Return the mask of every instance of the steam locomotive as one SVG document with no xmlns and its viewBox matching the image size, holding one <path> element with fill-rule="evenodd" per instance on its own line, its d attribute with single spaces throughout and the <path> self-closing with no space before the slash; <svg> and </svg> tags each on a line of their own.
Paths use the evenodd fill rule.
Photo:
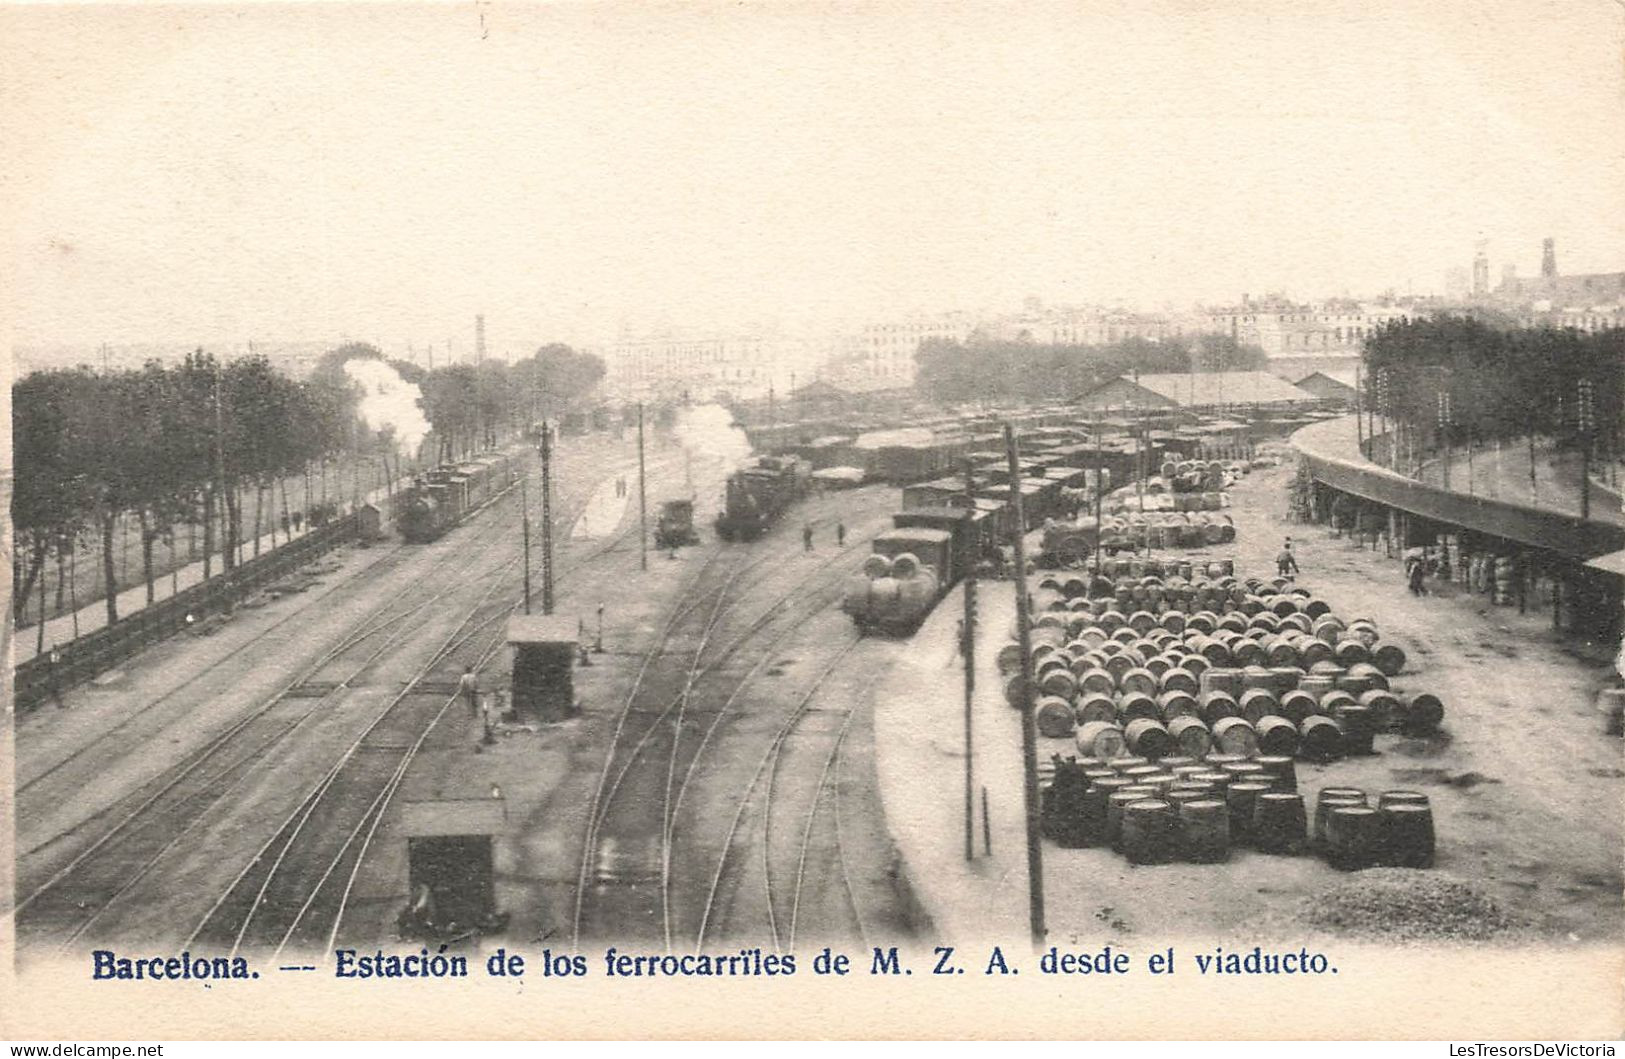
<svg viewBox="0 0 1625 1059">
<path fill-rule="evenodd" d="M 722 510 L 715 522 L 718 535 L 724 541 L 749 541 L 757 539 L 791 506 L 805 495 L 810 481 L 811 467 L 807 461 L 793 457 L 761 456 L 729 477 L 726 483 Z"/>
<path fill-rule="evenodd" d="M 497 453 L 488 453 L 454 465 L 443 465 L 422 475 L 400 500 L 397 519 L 402 538 L 409 543 L 426 543 L 437 539 L 452 527 L 511 487 L 516 480 L 516 470 L 510 457 Z"/>
</svg>

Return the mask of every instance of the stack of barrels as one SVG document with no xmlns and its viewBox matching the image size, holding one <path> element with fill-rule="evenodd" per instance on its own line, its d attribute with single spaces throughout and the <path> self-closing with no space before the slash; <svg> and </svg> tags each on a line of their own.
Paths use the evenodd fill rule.
<svg viewBox="0 0 1625 1059">
<path fill-rule="evenodd" d="M 1268 755 L 1249 760 L 1238 755 L 1211 751 L 1203 758 L 1174 754 L 1155 761 L 1137 754 L 1110 759 L 1055 757 L 1042 782 L 1042 817 L 1044 833 L 1059 845 L 1070 847 L 1110 847 L 1137 865 L 1175 862 L 1212 863 L 1227 860 L 1234 848 L 1249 848 L 1268 854 L 1298 854 L 1308 847 L 1305 805 L 1299 792 L 1293 758 Z"/>
<path fill-rule="evenodd" d="M 1032 632 L 1036 721 L 1041 735 L 1074 739 L 1080 755 L 1107 760 L 1124 753 L 1153 758 L 1176 753 L 1200 758 L 1211 750 L 1226 754 L 1298 757 L 1321 762 L 1372 752 L 1375 735 L 1388 731 L 1425 736 L 1441 723 L 1444 705 L 1432 694 L 1399 695 L 1389 683 L 1407 664 L 1403 650 L 1380 642 L 1375 624 L 1368 620 L 1341 621 L 1326 605 L 1285 582 L 1237 581 L 1220 570 L 1218 578 L 1169 576 L 1042 578 L 1034 595 L 1036 616 Z M 1020 706 L 1019 649 L 1012 643 L 998 653 L 1008 702 Z"/>
<path fill-rule="evenodd" d="M 1428 797 L 1418 792 L 1401 790 L 1381 791 L 1374 806 L 1364 791 L 1346 787 L 1325 787 L 1318 794 L 1310 840 L 1311 849 L 1336 868 L 1352 871 L 1375 866 L 1432 868 L 1435 855 L 1435 829 Z"/>
</svg>

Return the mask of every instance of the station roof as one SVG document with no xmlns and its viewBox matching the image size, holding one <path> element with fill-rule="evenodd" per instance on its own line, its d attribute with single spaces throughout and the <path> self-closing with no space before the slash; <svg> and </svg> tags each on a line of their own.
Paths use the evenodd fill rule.
<svg viewBox="0 0 1625 1059">
<path fill-rule="evenodd" d="M 507 620 L 506 637 L 507 643 L 577 644 L 579 631 L 577 619 L 569 616 L 532 614 L 528 615 L 515 614 Z"/>
</svg>

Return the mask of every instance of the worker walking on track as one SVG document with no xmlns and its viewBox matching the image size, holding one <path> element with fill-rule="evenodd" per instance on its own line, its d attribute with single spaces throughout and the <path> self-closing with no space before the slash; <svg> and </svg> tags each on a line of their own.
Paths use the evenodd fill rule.
<svg viewBox="0 0 1625 1059">
<path fill-rule="evenodd" d="M 813 529 L 811 523 L 804 523 L 803 533 L 804 552 L 811 552 L 813 549 Z"/>
<path fill-rule="evenodd" d="M 459 691 L 466 699 L 471 720 L 479 715 L 478 689 L 477 678 L 471 666 L 466 666 L 458 684 Z"/>
<path fill-rule="evenodd" d="M 1277 558 L 1278 570 L 1278 577 L 1290 579 L 1300 571 L 1293 549 L 1291 538 L 1287 537 Z"/>
<path fill-rule="evenodd" d="M 843 522 L 838 522 L 836 528 L 837 543 L 838 547 L 844 547 L 844 541 L 846 533 L 846 529 Z"/>
</svg>

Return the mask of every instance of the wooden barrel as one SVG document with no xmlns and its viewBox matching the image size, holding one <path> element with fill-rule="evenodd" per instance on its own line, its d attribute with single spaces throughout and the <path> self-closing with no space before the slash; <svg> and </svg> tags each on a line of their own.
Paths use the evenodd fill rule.
<svg viewBox="0 0 1625 1059">
<path fill-rule="evenodd" d="M 1253 846 L 1261 852 L 1276 854 L 1295 854 L 1303 851 L 1308 841 L 1303 797 L 1298 793 L 1272 790 L 1257 794 L 1252 827 Z"/>
<path fill-rule="evenodd" d="M 1426 693 L 1420 693 L 1403 701 L 1401 729 L 1406 735 L 1417 736 L 1426 735 L 1436 731 L 1442 721 L 1444 710 L 1443 704 L 1436 696 Z"/>
<path fill-rule="evenodd" d="M 1227 753 L 1221 750 L 1215 750 L 1206 755 L 1204 761 L 1215 769 L 1221 769 L 1225 764 L 1245 762 L 1251 760 L 1244 755 Z"/>
<path fill-rule="evenodd" d="M 1115 679 L 1109 671 L 1103 668 L 1089 668 L 1077 677 L 1077 684 L 1080 691 L 1087 694 L 1099 694 L 1110 695 L 1114 693 L 1116 685 Z"/>
<path fill-rule="evenodd" d="M 1193 652 L 1181 659 L 1180 667 L 1191 673 L 1198 678 L 1211 667 L 1211 663 L 1203 656 L 1198 653 Z"/>
<path fill-rule="evenodd" d="M 1291 639 L 1278 635 L 1271 637 L 1263 643 L 1266 658 L 1272 667 L 1297 667 L 1301 661 L 1301 657 L 1295 644 Z"/>
<path fill-rule="evenodd" d="M 1142 757 L 1128 753 L 1125 745 L 1123 755 L 1110 761 L 1111 766 L 1121 774 L 1125 774 L 1130 770 L 1148 765 L 1149 761 Z"/>
<path fill-rule="evenodd" d="M 1402 707 L 1397 697 L 1387 690 L 1381 689 L 1373 689 L 1359 696 L 1359 704 L 1371 711 L 1377 731 L 1386 731 L 1396 724 L 1401 714 Z"/>
<path fill-rule="evenodd" d="M 1109 608 L 1098 616 L 1097 625 L 1106 631 L 1108 635 L 1124 627 L 1127 620 L 1119 610 Z"/>
<path fill-rule="evenodd" d="M 1239 754 L 1249 758 L 1255 756 L 1258 750 L 1257 733 L 1253 726 L 1243 718 L 1231 716 L 1222 718 L 1210 725 L 1214 744 L 1226 753 Z"/>
<path fill-rule="evenodd" d="M 1260 766 L 1266 774 L 1273 778 L 1278 789 L 1290 791 L 1297 790 L 1297 779 L 1294 757 L 1276 754 L 1262 754 L 1254 763 Z"/>
<path fill-rule="evenodd" d="M 1186 627 L 1186 616 L 1179 610 L 1170 609 L 1161 615 L 1159 621 L 1161 627 L 1173 633 L 1182 633 Z"/>
<path fill-rule="evenodd" d="M 1196 863 L 1214 863 L 1228 860 L 1230 848 L 1230 816 L 1226 802 L 1219 797 L 1188 800 L 1177 808 L 1177 852 L 1182 859 Z"/>
<path fill-rule="evenodd" d="M 1019 644 L 1007 644 L 999 649 L 995 657 L 997 667 L 1001 675 L 1008 676 L 1015 673 L 1019 669 L 1021 660 Z"/>
<path fill-rule="evenodd" d="M 1116 720 L 1117 705 L 1114 698 L 1110 695 L 1094 693 L 1078 696 L 1075 700 L 1074 714 L 1078 724 L 1093 722 L 1111 722 Z"/>
<path fill-rule="evenodd" d="M 1164 767 L 1171 771 L 1179 783 L 1190 783 L 1195 782 L 1194 777 L 1205 773 L 1209 770 L 1205 764 L 1197 763 L 1169 766 L 1167 762 L 1173 760 L 1180 760 L 1184 755 L 1171 755 L 1163 761 Z"/>
<path fill-rule="evenodd" d="M 1345 692 L 1357 698 L 1374 687 L 1372 681 L 1367 677 L 1356 673 L 1352 666 L 1350 671 L 1340 676 L 1335 678 L 1335 688 Z M 1363 662 L 1356 665 L 1364 665 Z"/>
<path fill-rule="evenodd" d="M 1224 773 L 1232 777 L 1232 781 L 1247 780 L 1258 780 L 1262 778 L 1265 772 L 1264 768 L 1255 761 L 1250 760 L 1229 761 L 1217 766 L 1216 770 Z"/>
<path fill-rule="evenodd" d="M 1174 667 L 1173 661 L 1163 654 L 1158 654 L 1145 659 L 1142 667 L 1154 676 L 1157 682 L 1157 690 L 1162 690 L 1162 677 Z"/>
<path fill-rule="evenodd" d="M 1077 682 L 1070 669 L 1063 666 L 1048 668 L 1039 679 L 1039 691 L 1045 695 L 1069 700 L 1077 691 Z"/>
<path fill-rule="evenodd" d="M 1212 729 L 1220 720 L 1239 716 L 1239 707 L 1233 696 L 1226 692 L 1214 690 L 1204 693 L 1199 697 L 1198 704 L 1199 717 Z"/>
<path fill-rule="evenodd" d="M 1217 628 L 1218 616 L 1210 610 L 1205 609 L 1192 614 L 1187 621 L 1187 631 L 1192 630 L 1203 635 L 1210 634 Z"/>
<path fill-rule="evenodd" d="M 1321 618 L 1330 613 L 1330 607 L 1323 600 L 1312 599 L 1301 605 L 1301 612 L 1312 620 Z"/>
<path fill-rule="evenodd" d="M 1217 795 L 1222 797 L 1224 792 L 1232 782 L 1239 779 L 1232 774 L 1210 767 L 1207 771 L 1191 774 L 1191 780 L 1205 784 L 1214 788 Z"/>
<path fill-rule="evenodd" d="M 1343 709 L 1349 706 L 1357 705 L 1357 699 L 1345 691 L 1334 689 L 1327 692 L 1320 697 L 1318 712 L 1334 716 Z"/>
<path fill-rule="evenodd" d="M 1167 722 L 1167 732 L 1181 752 L 1196 758 L 1200 758 L 1207 754 L 1211 746 L 1211 734 L 1207 725 L 1197 717 L 1183 714 L 1169 718 Z"/>
<path fill-rule="evenodd" d="M 1316 636 L 1300 637 L 1296 644 L 1301 665 L 1312 670 L 1315 664 L 1332 660 L 1334 650 L 1331 644 Z"/>
<path fill-rule="evenodd" d="M 1126 671 L 1119 679 L 1118 684 L 1120 690 L 1125 693 L 1133 693 L 1148 697 L 1156 695 L 1159 689 L 1158 681 L 1155 675 L 1143 667 L 1136 667 Z"/>
<path fill-rule="evenodd" d="M 1175 857 L 1175 817 L 1172 805 L 1163 800 L 1145 800 L 1127 804 L 1124 808 L 1121 824 L 1121 841 L 1122 851 L 1131 863 L 1144 865 L 1169 863 Z"/>
<path fill-rule="evenodd" d="M 1340 806 L 1364 806 L 1368 803 L 1365 793 L 1357 788 L 1326 787 L 1321 789 L 1317 796 L 1310 838 L 1311 847 L 1318 852 L 1324 852 L 1327 833 L 1327 820 L 1332 810 Z"/>
<path fill-rule="evenodd" d="M 1107 798 L 1107 818 L 1105 840 L 1114 850 L 1122 851 L 1122 823 L 1124 808 L 1131 803 L 1145 800 L 1144 793 L 1130 789 L 1124 789 L 1111 792 Z"/>
<path fill-rule="evenodd" d="M 1380 792 L 1377 805 L 1379 809 L 1394 805 L 1405 804 L 1429 806 L 1430 802 L 1428 796 L 1420 792 L 1400 789 L 1395 789 Z"/>
<path fill-rule="evenodd" d="M 1356 640 L 1368 648 L 1377 643 L 1379 636 L 1375 623 L 1366 618 L 1355 618 L 1349 622 L 1347 627 L 1340 639 L 1351 639 Z"/>
<path fill-rule="evenodd" d="M 1155 797 L 1164 797 L 1169 790 L 1177 783 L 1176 777 L 1164 772 L 1141 777 L 1139 785 L 1150 789 Z"/>
<path fill-rule="evenodd" d="M 1128 722 L 1125 729 L 1125 740 L 1130 749 L 1136 754 L 1147 758 L 1152 761 L 1156 761 L 1171 751 L 1175 744 L 1168 730 L 1158 720 L 1142 717 Z"/>
<path fill-rule="evenodd" d="M 1332 806 L 1327 813 L 1323 845 L 1323 851 L 1328 863 L 1339 870 L 1358 871 L 1378 864 L 1381 853 L 1383 816 L 1379 811 L 1364 805 L 1341 804 Z"/>
<path fill-rule="evenodd" d="M 1368 662 L 1366 663 L 1358 663 L 1350 667 L 1349 672 L 1350 676 L 1359 676 L 1367 681 L 1370 688 L 1386 690 L 1390 687 L 1388 677 L 1376 666 Z"/>
<path fill-rule="evenodd" d="M 1395 677 L 1404 669 L 1406 662 L 1406 656 L 1402 649 L 1392 644 L 1380 644 L 1371 653 L 1371 661 L 1386 677 Z"/>
<path fill-rule="evenodd" d="M 1333 656 L 1337 662 L 1345 667 L 1358 663 L 1368 661 L 1370 657 L 1369 651 L 1365 644 L 1356 639 L 1343 639 L 1336 644 L 1333 650 Z"/>
<path fill-rule="evenodd" d="M 1330 644 L 1337 642 L 1340 632 L 1346 627 L 1342 621 L 1329 613 L 1325 613 L 1315 619 L 1312 625 L 1312 635 Z"/>
<path fill-rule="evenodd" d="M 1375 715 L 1370 708 L 1355 703 L 1340 708 L 1335 715 L 1335 723 L 1343 730 L 1344 754 L 1365 756 L 1373 753 L 1373 738 L 1377 731 Z"/>
<path fill-rule="evenodd" d="M 1256 726 L 1263 718 L 1271 716 L 1281 716 L 1279 702 L 1272 692 L 1262 687 L 1255 687 L 1243 692 L 1237 702 L 1241 716 Z"/>
<path fill-rule="evenodd" d="M 1137 784 L 1143 783 L 1149 778 L 1163 775 L 1163 771 L 1160 766 L 1143 757 L 1139 758 L 1145 763 L 1125 768 L 1121 773 L 1124 777 L 1132 780 Z"/>
<path fill-rule="evenodd" d="M 1432 867 L 1435 859 L 1435 833 L 1431 809 L 1427 804 L 1397 803 L 1380 808 L 1381 832 L 1377 857 L 1380 862 L 1391 866 L 1422 869 Z"/>
<path fill-rule="evenodd" d="M 1019 672 L 1006 678 L 1003 685 L 1003 692 L 1006 703 L 1013 708 L 1020 709 L 1022 705 L 1022 694 L 1024 683 Z"/>
<path fill-rule="evenodd" d="M 1158 624 L 1156 616 L 1145 610 L 1137 610 L 1128 617 L 1128 625 L 1138 633 L 1143 635 Z"/>
<path fill-rule="evenodd" d="M 1299 754 L 1311 761 L 1328 762 L 1341 758 L 1344 753 L 1342 730 L 1332 718 L 1317 715 L 1307 718 L 1299 727 Z"/>
<path fill-rule="evenodd" d="M 1296 753 L 1299 740 L 1298 728 L 1289 719 L 1275 715 L 1266 715 L 1260 719 L 1256 726 L 1257 744 L 1261 754 L 1273 757 L 1284 757 L 1290 763 L 1292 755 Z"/>
<path fill-rule="evenodd" d="M 1177 775 L 1181 768 L 1192 768 L 1200 766 L 1200 762 L 1195 756 L 1179 751 L 1165 756 L 1160 760 L 1159 764 L 1164 770 Z"/>
<path fill-rule="evenodd" d="M 1049 738 L 1067 738 L 1073 735 L 1075 724 L 1073 709 L 1068 699 L 1057 696 L 1050 695 L 1039 698 L 1034 709 L 1034 720 L 1039 734 Z"/>
<path fill-rule="evenodd" d="M 1125 725 L 1135 720 L 1144 718 L 1155 720 L 1160 718 L 1160 711 L 1156 700 L 1148 695 L 1130 692 L 1122 694 L 1118 699 L 1118 722 Z"/>
<path fill-rule="evenodd" d="M 1110 761 L 1122 754 L 1125 746 L 1123 730 L 1115 723 L 1098 721 L 1090 721 L 1078 727 L 1075 737 L 1075 745 L 1081 754 Z"/>
<path fill-rule="evenodd" d="M 1193 696 L 1199 692 L 1199 682 L 1195 675 L 1182 668 L 1169 668 L 1159 679 L 1159 687 L 1164 692 L 1178 691 Z"/>
<path fill-rule="evenodd" d="M 1300 690 L 1293 690 L 1283 694 L 1279 699 L 1280 715 L 1296 724 L 1301 724 L 1306 718 L 1319 712 L 1319 701 L 1312 695 Z"/>
<path fill-rule="evenodd" d="M 1226 789 L 1225 797 L 1230 819 L 1230 831 L 1234 842 L 1250 842 L 1257 797 L 1270 791 L 1269 785 L 1250 781 L 1231 782 Z"/>
<path fill-rule="evenodd" d="M 1199 707 L 1196 699 L 1190 694 L 1184 691 L 1164 691 L 1157 699 L 1161 717 L 1165 723 L 1179 717 L 1199 717 Z"/>
</svg>

